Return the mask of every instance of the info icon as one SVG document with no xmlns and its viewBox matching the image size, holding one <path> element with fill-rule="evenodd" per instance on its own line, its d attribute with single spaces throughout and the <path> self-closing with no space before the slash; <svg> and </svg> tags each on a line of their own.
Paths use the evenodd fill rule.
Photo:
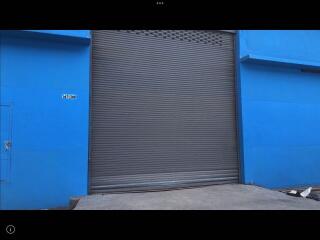
<svg viewBox="0 0 320 240">
<path fill-rule="evenodd" d="M 11 234 L 15 233 L 15 227 L 12 225 L 8 225 L 6 228 L 6 232 L 11 235 Z"/>
</svg>

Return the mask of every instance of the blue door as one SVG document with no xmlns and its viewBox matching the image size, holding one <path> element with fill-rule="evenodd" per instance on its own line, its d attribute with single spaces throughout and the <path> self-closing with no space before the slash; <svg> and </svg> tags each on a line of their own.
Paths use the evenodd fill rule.
<svg viewBox="0 0 320 240">
<path fill-rule="evenodd" d="M 11 107 L 8 105 L 0 105 L 0 141 L 1 145 L 0 154 L 0 182 L 1 186 L 0 191 L 0 208 L 1 206 L 1 199 L 3 199 L 6 193 L 5 191 L 8 185 L 10 185 L 11 164 L 12 142 L 12 137 L 11 133 L 12 129 L 11 122 L 12 124 L 11 117 Z"/>
</svg>

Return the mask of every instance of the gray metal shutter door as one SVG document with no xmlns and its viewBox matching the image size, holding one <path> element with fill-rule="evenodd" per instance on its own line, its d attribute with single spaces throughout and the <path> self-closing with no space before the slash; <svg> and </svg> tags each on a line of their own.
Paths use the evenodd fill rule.
<svg viewBox="0 0 320 240">
<path fill-rule="evenodd" d="M 146 30 L 99 30 L 93 32 L 91 96 L 90 171 L 90 193 L 152 190 L 193 186 L 210 184 L 237 183 L 239 171 L 236 136 L 235 113 L 235 91 L 234 87 L 233 34 L 218 31 Z"/>
</svg>

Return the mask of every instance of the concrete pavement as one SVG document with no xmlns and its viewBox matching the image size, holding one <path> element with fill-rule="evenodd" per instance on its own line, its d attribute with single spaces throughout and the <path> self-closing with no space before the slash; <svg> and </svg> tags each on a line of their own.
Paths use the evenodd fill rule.
<svg viewBox="0 0 320 240">
<path fill-rule="evenodd" d="M 320 201 L 315 200 L 289 196 L 284 193 L 251 185 L 231 184 L 226 185 L 218 185 L 203 187 L 157 192 L 131 193 L 109 194 L 103 194 L 91 195 L 81 198 L 74 210 L 320 210 Z"/>
</svg>

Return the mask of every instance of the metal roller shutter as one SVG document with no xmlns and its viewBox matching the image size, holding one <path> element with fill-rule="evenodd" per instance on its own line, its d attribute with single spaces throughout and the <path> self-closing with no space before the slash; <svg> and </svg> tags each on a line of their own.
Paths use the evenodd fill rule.
<svg viewBox="0 0 320 240">
<path fill-rule="evenodd" d="M 234 67 L 234 34 L 220 31 L 149 30 L 99 30 L 93 32 L 90 127 L 90 193 L 152 190 L 212 184 L 237 183 L 239 176 L 239 167 L 237 150 L 236 129 Z"/>
</svg>

